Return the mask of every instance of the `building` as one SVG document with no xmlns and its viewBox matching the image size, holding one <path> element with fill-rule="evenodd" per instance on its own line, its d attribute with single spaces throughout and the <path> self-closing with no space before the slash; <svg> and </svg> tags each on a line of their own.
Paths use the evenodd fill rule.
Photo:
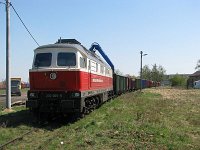
<svg viewBox="0 0 200 150">
<path fill-rule="evenodd" d="M 0 89 L 5 89 L 6 87 L 6 86 L 5 82 L 0 82 Z"/>
<path fill-rule="evenodd" d="M 196 72 L 190 75 L 189 74 L 189 78 L 187 82 L 188 82 L 188 86 L 190 87 L 194 87 L 193 86 L 194 81 L 200 80 L 200 71 L 196 71 Z"/>
</svg>

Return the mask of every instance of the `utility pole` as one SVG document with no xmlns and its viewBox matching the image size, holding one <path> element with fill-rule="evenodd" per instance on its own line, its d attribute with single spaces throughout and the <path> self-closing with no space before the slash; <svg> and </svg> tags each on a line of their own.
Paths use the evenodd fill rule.
<svg viewBox="0 0 200 150">
<path fill-rule="evenodd" d="M 142 90 L 142 57 L 147 55 L 148 54 L 143 54 L 143 51 L 140 51 L 141 59 L 140 73 L 140 93 Z"/>
<path fill-rule="evenodd" d="M 141 60 L 140 73 L 140 93 L 142 90 L 142 56 L 143 52 L 141 50 L 140 52 L 141 56 Z"/>
<path fill-rule="evenodd" d="M 10 0 L 6 0 L 6 107 L 7 109 L 11 109 L 11 87 L 10 72 Z"/>
</svg>

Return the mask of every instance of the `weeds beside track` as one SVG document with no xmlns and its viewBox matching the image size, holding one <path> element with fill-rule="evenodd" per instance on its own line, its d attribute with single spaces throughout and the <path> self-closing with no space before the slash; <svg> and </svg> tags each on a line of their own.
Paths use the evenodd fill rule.
<svg viewBox="0 0 200 150">
<path fill-rule="evenodd" d="M 200 104 L 200 90 L 169 89 L 155 88 L 143 90 L 142 94 L 139 92 L 133 92 L 125 94 L 106 103 L 82 119 L 77 121 L 66 121 L 62 123 L 57 123 L 60 125 L 56 127 L 49 126 L 42 128 L 38 128 L 38 130 L 26 135 L 20 142 L 16 141 L 15 144 L 8 145 L 6 149 L 198 149 L 200 146 L 199 142 L 200 140 L 200 114 L 199 110 Z M 0 132 L 4 130 L 4 133 L 16 132 L 14 135 L 17 135 L 16 129 L 23 129 L 30 130 L 34 127 L 36 129 L 36 125 L 31 124 L 27 121 L 23 121 L 27 114 L 23 111 L 17 113 L 17 116 L 23 116 L 15 126 L 11 126 L 12 122 L 8 122 L 6 127 L 0 127 Z M 0 134 L 0 142 L 2 138 L 6 139 L 6 136 L 1 137 Z M 11 121 L 13 119 L 7 119 Z"/>
</svg>

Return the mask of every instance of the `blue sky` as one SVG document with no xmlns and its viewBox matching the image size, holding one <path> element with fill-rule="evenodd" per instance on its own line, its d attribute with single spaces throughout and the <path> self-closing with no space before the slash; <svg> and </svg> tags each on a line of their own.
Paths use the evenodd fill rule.
<svg viewBox="0 0 200 150">
<path fill-rule="evenodd" d="M 33 35 L 40 45 L 54 43 L 59 37 L 66 38 L 74 38 L 81 42 L 85 47 L 89 48 L 93 42 L 98 42 L 114 64 L 116 68 L 120 70 L 123 74 L 138 75 L 140 67 L 140 52 L 141 50 L 148 54 L 143 60 L 143 64 L 151 67 L 153 64 L 162 65 L 166 70 L 167 74 L 181 73 L 194 73 L 197 59 L 200 59 L 200 0 L 108 0 L 60 0 L 36 0 L 32 1 L 22 0 L 11 0 L 11 2 Z M 37 46 L 26 31 L 12 9 L 11 10 L 11 77 L 22 77 L 23 81 L 28 81 L 28 72 L 32 65 L 33 51 Z M 6 14 L 4 5 L 0 4 L 0 80 L 5 79 L 6 54 L 5 43 L 5 32 L 6 28 L 5 17 Z M 0 0 L 2 2 L 5 0 Z"/>
</svg>

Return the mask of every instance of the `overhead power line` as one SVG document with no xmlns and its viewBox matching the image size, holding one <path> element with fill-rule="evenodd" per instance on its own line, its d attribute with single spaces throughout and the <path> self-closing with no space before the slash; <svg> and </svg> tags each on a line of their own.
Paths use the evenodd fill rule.
<svg viewBox="0 0 200 150">
<path fill-rule="evenodd" d="M 40 46 L 36 40 L 31 33 L 23 21 L 14 7 L 11 3 L 9 3 L 10 5 L 13 9 L 16 14 L 25 28 L 31 37 L 38 46 Z M 5 2 L 0 2 L 0 4 L 2 4 L 6 5 L 6 2 L 5 4 L 6 0 L 5 0 Z"/>
<path fill-rule="evenodd" d="M 16 14 L 25 28 L 29 34 L 38 46 L 40 46 L 36 40 L 28 29 L 25 24 L 21 18 L 12 4 L 10 2 L 10 5 L 13 9 Z"/>
<path fill-rule="evenodd" d="M 0 2 L 0 4 L 2 4 L 6 5 L 6 3 L 2 2 Z"/>
</svg>

